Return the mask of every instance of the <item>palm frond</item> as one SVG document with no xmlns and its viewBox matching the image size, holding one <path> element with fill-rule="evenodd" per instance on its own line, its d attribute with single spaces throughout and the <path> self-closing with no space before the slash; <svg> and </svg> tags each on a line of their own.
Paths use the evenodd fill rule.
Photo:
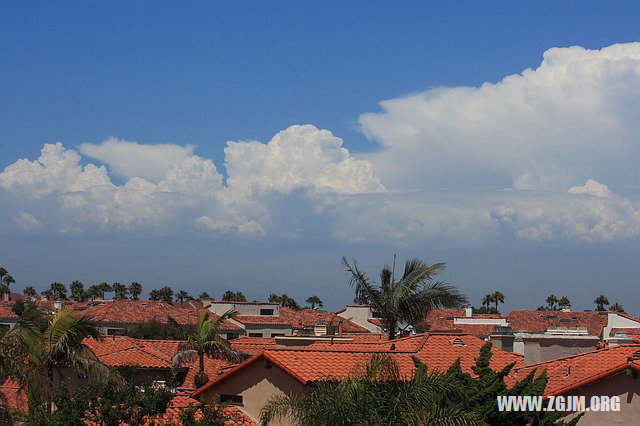
<svg viewBox="0 0 640 426">
<path fill-rule="evenodd" d="M 172 359 L 172 365 L 174 369 L 184 364 L 194 362 L 198 357 L 198 350 L 188 349 L 178 352 Z"/>
</svg>

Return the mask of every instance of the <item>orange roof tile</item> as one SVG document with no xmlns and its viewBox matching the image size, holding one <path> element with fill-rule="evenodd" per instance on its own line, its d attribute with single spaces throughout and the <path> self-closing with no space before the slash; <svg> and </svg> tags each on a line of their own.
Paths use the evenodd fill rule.
<svg viewBox="0 0 640 426">
<path fill-rule="evenodd" d="M 308 309 L 304 309 L 297 311 L 287 307 L 280 307 L 280 317 L 286 320 L 292 324 L 293 328 L 298 330 L 317 325 L 327 325 L 331 324 L 336 325 L 341 321 L 348 330 L 353 333 L 368 333 L 368 330 L 352 322 L 344 323 L 345 320 L 334 313 L 322 310 Z"/>
<path fill-rule="evenodd" d="M 17 381 L 9 377 L 0 387 L 0 392 L 4 398 L 10 411 L 26 412 L 28 408 L 28 398 L 27 394 Z"/>
<path fill-rule="evenodd" d="M 412 376 L 415 369 L 412 356 L 416 356 L 433 369 L 444 371 L 460 357 L 462 370 L 473 374 L 471 369 L 485 342 L 473 336 L 463 335 L 435 335 L 425 334 L 378 343 L 344 343 L 329 345 L 314 344 L 314 349 L 304 348 L 268 349 L 238 365 L 196 391 L 193 395 L 195 397 L 258 359 L 264 357 L 303 384 L 314 381 L 329 379 L 342 379 L 350 376 L 375 353 L 389 354 L 396 362 L 403 376 L 408 378 Z M 522 356 L 506 352 L 496 348 L 492 348 L 493 355 L 490 366 L 497 370 L 511 363 L 522 366 L 524 361 Z"/>
<path fill-rule="evenodd" d="M 204 362 L 205 372 L 209 379 L 209 380 L 213 380 L 231 368 L 237 364 L 235 364 L 224 360 L 212 358 L 208 356 L 204 356 Z M 183 366 L 188 367 L 188 372 L 182 384 L 179 388 L 192 390 L 196 389 L 195 382 L 195 377 L 199 370 L 199 360 L 197 359 L 192 362 Z"/>
<path fill-rule="evenodd" d="M 640 345 L 636 344 L 628 345 L 610 346 L 605 348 L 547 361 L 514 369 L 507 378 L 507 384 L 512 385 L 523 378 L 536 368 L 536 376 L 546 370 L 549 379 L 544 395 L 559 395 L 617 373 L 631 367 L 640 371 Z"/>
<path fill-rule="evenodd" d="M 232 319 L 242 324 L 248 324 L 271 325 L 291 325 L 291 323 L 285 319 L 281 317 L 277 316 L 271 316 L 249 315 L 244 315 L 240 316 L 237 316 Z"/>
<path fill-rule="evenodd" d="M 166 323 L 169 317 L 173 318 L 179 325 L 195 325 L 202 309 L 191 308 L 176 306 L 166 302 L 160 301 L 128 300 L 111 300 L 113 301 L 93 302 L 84 306 L 76 307 L 76 311 L 90 318 L 97 323 L 120 324 L 133 324 L 153 321 L 153 320 Z M 243 331 L 242 327 L 225 320 L 221 327 L 221 331 Z M 215 314 L 211 313 L 211 318 L 218 318 Z"/>
<path fill-rule="evenodd" d="M 170 369 L 172 366 L 172 359 L 179 349 L 180 341 L 170 340 L 150 340 L 138 339 L 122 336 L 112 336 L 101 339 L 88 338 L 84 340 L 85 344 L 94 351 L 99 360 L 103 363 L 114 367 L 131 366 L 136 365 L 143 368 L 164 369 Z"/>
<path fill-rule="evenodd" d="M 510 327 L 515 331 L 524 331 L 532 333 L 542 333 L 546 331 L 550 328 L 559 327 L 585 327 L 590 335 L 596 336 L 600 336 L 603 328 L 608 324 L 608 312 L 599 312 L 595 311 L 579 312 L 517 310 L 511 312 L 507 317 L 507 321 Z"/>
<path fill-rule="evenodd" d="M 259 353 L 268 348 L 273 348 L 277 347 L 275 340 L 275 338 L 263 338 L 257 337 L 243 336 L 229 341 L 232 348 L 243 352 L 249 354 L 255 354 Z"/>
<path fill-rule="evenodd" d="M 14 307 L 15 302 L 11 301 L 0 301 L 0 319 L 9 320 L 16 320 L 16 322 L 19 318 L 12 310 L 13 305 Z"/>
</svg>

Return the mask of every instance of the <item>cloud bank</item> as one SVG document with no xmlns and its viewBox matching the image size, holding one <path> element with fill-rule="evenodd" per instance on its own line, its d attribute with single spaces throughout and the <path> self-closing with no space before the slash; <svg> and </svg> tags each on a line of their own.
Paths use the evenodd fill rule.
<svg viewBox="0 0 640 426">
<path fill-rule="evenodd" d="M 292 126 L 278 133 L 267 143 L 256 141 L 229 141 L 225 150 L 226 183 L 213 161 L 197 156 L 194 145 L 149 145 L 111 138 L 101 143 L 86 143 L 73 150 L 60 144 L 45 144 L 38 159 L 20 159 L 0 173 L 0 198 L 3 202 L 2 229 L 6 231 L 67 233 L 112 232 L 229 234 L 250 238 L 303 238 L 313 232 L 330 239 L 352 243 L 389 242 L 400 245 L 432 241 L 486 242 L 501 238 L 531 241 L 606 242 L 635 239 L 640 235 L 640 206 L 638 194 L 640 143 L 640 43 L 629 43 L 592 51 L 578 47 L 549 49 L 538 67 L 482 86 L 436 88 L 381 102 L 381 112 L 361 114 L 359 121 L 363 133 L 380 147 L 373 153 L 355 154 L 348 151 L 339 137 L 310 125 Z M 113 182 L 110 173 L 127 179 L 122 185 Z M 99 162 L 84 165 L 82 155 Z"/>
</svg>

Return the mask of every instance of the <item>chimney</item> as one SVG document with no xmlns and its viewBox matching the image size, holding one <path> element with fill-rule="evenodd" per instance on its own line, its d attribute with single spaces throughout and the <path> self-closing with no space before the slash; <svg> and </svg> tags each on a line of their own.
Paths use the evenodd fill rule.
<svg viewBox="0 0 640 426">
<path fill-rule="evenodd" d="M 464 316 L 467 317 L 472 317 L 472 308 L 470 307 L 466 307 L 465 310 Z"/>
</svg>

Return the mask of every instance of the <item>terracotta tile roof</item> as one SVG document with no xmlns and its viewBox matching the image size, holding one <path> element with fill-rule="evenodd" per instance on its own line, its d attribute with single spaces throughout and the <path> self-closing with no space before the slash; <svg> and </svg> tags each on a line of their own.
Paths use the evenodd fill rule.
<svg viewBox="0 0 640 426">
<path fill-rule="evenodd" d="M 248 302 L 228 301 L 218 301 L 210 300 L 212 301 L 208 301 L 212 304 L 228 304 L 249 305 L 279 305 L 279 303 L 277 302 Z"/>
<path fill-rule="evenodd" d="M 236 364 L 225 361 L 226 360 L 217 359 L 206 356 L 205 355 L 204 360 L 205 373 L 209 378 L 209 380 L 214 380 Z M 187 374 L 182 384 L 179 388 L 192 390 L 196 389 L 195 382 L 195 377 L 199 370 L 199 360 L 197 359 L 192 362 L 183 366 L 188 368 Z"/>
<path fill-rule="evenodd" d="M 610 333 L 610 337 L 614 336 L 618 333 L 623 333 L 625 334 L 636 343 L 640 343 L 640 328 L 613 328 Z"/>
<path fill-rule="evenodd" d="M 331 378 L 340 379 L 351 376 L 375 353 L 389 354 L 397 363 L 403 377 L 411 377 L 415 369 L 412 356 L 416 356 L 433 369 L 444 371 L 460 357 L 463 370 L 473 374 L 471 368 L 474 364 L 481 348 L 485 342 L 473 336 L 463 335 L 432 335 L 426 334 L 379 343 L 347 343 L 328 345 L 314 349 L 305 348 L 269 349 L 240 364 L 196 391 L 193 395 L 195 397 L 250 364 L 263 357 L 267 359 L 303 384 L 310 382 Z M 522 356 L 492 348 L 491 368 L 500 369 L 512 362 L 521 367 L 524 361 Z"/>
<path fill-rule="evenodd" d="M 259 353 L 266 349 L 271 348 L 277 347 L 275 340 L 275 338 L 265 338 L 255 337 L 244 336 L 237 338 L 230 341 L 231 348 L 241 351 L 245 353 L 254 355 Z"/>
<path fill-rule="evenodd" d="M 241 316 L 237 316 L 232 319 L 242 324 L 248 324 L 271 325 L 291 325 L 291 323 L 285 319 L 281 317 L 277 316 L 271 316 L 249 315 L 245 315 Z"/>
<path fill-rule="evenodd" d="M 585 327 L 590 335 L 597 336 L 601 336 L 603 328 L 608 324 L 608 312 L 599 312 L 595 311 L 581 312 L 545 311 L 516 310 L 510 313 L 507 317 L 508 325 L 515 331 L 524 331 L 532 333 L 542 333 L 550 328 L 557 327 Z"/>
<path fill-rule="evenodd" d="M 0 319 L 9 320 L 16 320 L 16 321 L 20 318 L 12 311 L 12 307 L 16 303 L 12 301 L 0 301 Z"/>
<path fill-rule="evenodd" d="M 368 321 L 369 322 L 381 328 L 384 328 L 385 326 L 383 320 L 378 318 L 369 318 Z"/>
<path fill-rule="evenodd" d="M 179 349 L 180 341 L 170 340 L 153 340 L 135 339 L 123 336 L 112 336 L 101 339 L 88 338 L 84 340 L 85 344 L 92 349 L 100 361 L 105 364 L 114 367 L 131 366 L 136 365 L 143 368 L 156 369 L 170 369 L 172 366 L 172 359 Z"/>
<path fill-rule="evenodd" d="M 169 317 L 173 318 L 179 325 L 196 325 L 198 317 L 202 309 L 189 308 L 176 306 L 169 303 L 160 301 L 128 300 L 116 300 L 112 301 L 107 301 L 90 303 L 84 306 L 76 307 L 76 311 L 81 314 L 87 316 L 97 323 L 118 324 L 134 324 L 144 322 L 149 322 L 154 320 L 166 323 Z M 242 331 L 243 329 L 237 325 L 229 321 L 225 321 L 221 327 L 221 331 Z M 215 314 L 211 313 L 211 318 L 218 318 Z"/>
<path fill-rule="evenodd" d="M 370 331 L 352 322 L 345 323 L 345 320 L 334 313 L 322 310 L 304 309 L 297 311 L 287 307 L 280 307 L 280 317 L 291 323 L 294 330 L 300 330 L 306 327 L 310 327 L 318 325 L 327 325 L 331 324 L 336 325 L 342 320 L 344 327 L 353 333 L 368 333 Z"/>
<path fill-rule="evenodd" d="M 28 408 L 28 396 L 24 390 L 17 381 L 9 377 L 0 387 L 0 392 L 4 397 L 10 411 L 26 412 Z"/>
<path fill-rule="evenodd" d="M 523 378 L 536 368 L 536 376 L 546 370 L 549 380 L 544 395 L 560 395 L 612 375 L 629 368 L 640 370 L 640 345 L 635 344 L 611 346 L 605 348 L 547 361 L 515 369 L 511 372 L 506 381 L 510 386 Z"/>
</svg>

